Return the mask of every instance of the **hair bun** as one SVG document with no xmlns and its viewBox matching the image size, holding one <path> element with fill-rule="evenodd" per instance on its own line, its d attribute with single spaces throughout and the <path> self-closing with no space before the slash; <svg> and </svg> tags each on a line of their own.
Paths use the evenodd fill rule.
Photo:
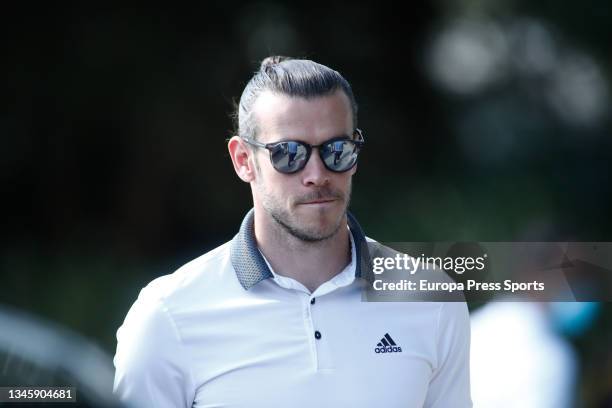
<svg viewBox="0 0 612 408">
<path fill-rule="evenodd" d="M 280 56 L 269 56 L 262 61 L 260 67 L 260 71 L 264 71 L 268 68 L 272 67 L 279 64 L 284 61 L 292 59 L 290 57 Z"/>
</svg>

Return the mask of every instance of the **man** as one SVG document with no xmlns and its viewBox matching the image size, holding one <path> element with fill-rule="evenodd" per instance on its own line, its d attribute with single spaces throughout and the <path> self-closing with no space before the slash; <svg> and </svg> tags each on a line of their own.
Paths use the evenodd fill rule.
<svg viewBox="0 0 612 408">
<path fill-rule="evenodd" d="M 368 250 L 362 229 L 347 209 L 359 152 L 365 142 L 357 126 L 357 107 L 349 84 L 338 72 L 312 61 L 274 57 L 266 59 L 244 90 L 238 109 L 238 133 L 227 144 L 236 174 L 251 186 L 254 208 L 246 216 L 236 238 L 180 268 L 176 273 L 156 279 L 143 290 L 118 332 L 115 390 L 122 398 L 138 406 L 157 407 L 223 406 L 242 407 L 469 407 L 469 324 L 466 303 L 403 302 L 363 302 L 362 291 L 367 285 Z"/>
</svg>

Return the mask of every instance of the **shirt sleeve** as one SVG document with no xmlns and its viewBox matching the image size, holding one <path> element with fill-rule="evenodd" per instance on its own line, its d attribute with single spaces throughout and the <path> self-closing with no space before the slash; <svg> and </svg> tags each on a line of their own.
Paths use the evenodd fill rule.
<svg viewBox="0 0 612 408">
<path fill-rule="evenodd" d="M 115 369 L 114 392 L 120 400 L 132 407 L 192 407 L 194 395 L 193 380 L 186 360 L 184 347 L 177 328 L 162 300 L 155 296 L 152 289 L 148 287 L 141 291 L 138 299 L 128 313 L 123 324 L 117 331 L 118 344 L 114 361 Z"/>
<path fill-rule="evenodd" d="M 470 347 L 470 328 L 469 313 L 465 302 L 448 302 L 441 304 L 438 321 L 437 336 L 437 352 L 438 358 L 437 365 L 431 378 L 424 406 L 430 408 L 467 408 L 472 407 L 470 392 L 469 351 Z"/>
</svg>

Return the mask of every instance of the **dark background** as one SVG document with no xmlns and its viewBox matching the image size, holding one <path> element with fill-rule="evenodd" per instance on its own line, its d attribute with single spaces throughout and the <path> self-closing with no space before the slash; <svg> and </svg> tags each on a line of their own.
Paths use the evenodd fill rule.
<svg viewBox="0 0 612 408">
<path fill-rule="evenodd" d="M 355 178 L 352 209 L 369 236 L 381 241 L 511 241 L 516 240 L 611 241 L 610 129 L 612 6 L 605 0 L 574 2 L 500 0 L 488 2 L 443 0 L 411 4 L 405 12 L 396 4 L 359 5 L 331 3 L 219 2 L 185 8 L 118 8 L 103 4 L 26 5 L 19 9 L 5 9 L 0 15 L 2 35 L 0 149 L 3 213 L 0 252 L 0 303 L 26 310 L 80 332 L 114 355 L 115 332 L 140 289 L 151 280 L 232 238 L 251 203 L 250 188 L 235 176 L 224 141 L 232 133 L 231 107 L 262 58 L 275 53 L 312 59 L 339 70 L 352 84 L 360 109 L 360 124 L 368 143 Z M 590 405 L 601 401 L 612 387 L 612 325 L 608 303 L 595 326 L 581 338 L 572 340 L 582 358 L 581 395 Z M 489 50 L 456 44 L 453 49 L 466 51 L 455 59 L 433 58 L 439 38 L 460 38 L 453 27 L 468 27 L 467 36 Z M 495 52 L 500 53 L 478 81 L 464 76 L 477 71 Z M 531 53 L 524 51 L 543 37 L 548 42 Z M 537 56 L 531 67 L 528 55 Z"/>
</svg>

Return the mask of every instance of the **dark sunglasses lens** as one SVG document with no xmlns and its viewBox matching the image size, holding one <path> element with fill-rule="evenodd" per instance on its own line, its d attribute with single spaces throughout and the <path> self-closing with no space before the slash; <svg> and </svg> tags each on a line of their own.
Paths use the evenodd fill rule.
<svg viewBox="0 0 612 408">
<path fill-rule="evenodd" d="M 350 140 L 337 140 L 325 144 L 321 148 L 321 157 L 327 168 L 333 171 L 338 172 L 347 171 L 355 165 L 357 161 L 359 150 L 359 145 Z"/>
<path fill-rule="evenodd" d="M 270 150 L 270 155 L 272 163 L 275 169 L 283 173 L 292 173 L 300 170 L 304 167 L 308 155 L 306 146 L 300 143 L 292 141 L 281 142 L 274 145 Z"/>
</svg>

